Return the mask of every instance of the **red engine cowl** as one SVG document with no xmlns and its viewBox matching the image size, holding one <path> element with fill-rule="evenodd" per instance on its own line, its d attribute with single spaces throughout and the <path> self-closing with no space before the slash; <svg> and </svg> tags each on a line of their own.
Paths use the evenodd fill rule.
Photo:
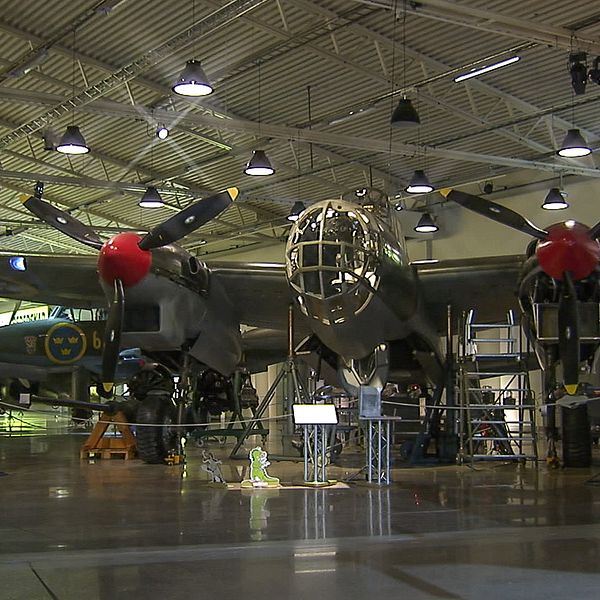
<svg viewBox="0 0 600 600">
<path fill-rule="evenodd" d="M 589 228 L 582 224 L 574 221 L 567 221 L 555 224 L 547 228 L 549 238 L 538 243 L 536 250 L 536 254 L 539 264 L 546 274 L 558 280 L 562 280 L 564 272 L 569 271 L 575 280 L 580 280 L 591 274 L 598 264 L 600 257 L 600 246 L 596 240 L 589 238 Z"/>
<path fill-rule="evenodd" d="M 115 236 L 104 244 L 100 250 L 98 261 L 98 271 L 102 279 L 111 286 L 116 279 L 120 279 L 125 287 L 132 286 L 140 282 L 149 272 L 152 262 L 152 255 L 150 251 L 139 248 L 140 235 L 130 232 L 125 232 Z"/>
</svg>

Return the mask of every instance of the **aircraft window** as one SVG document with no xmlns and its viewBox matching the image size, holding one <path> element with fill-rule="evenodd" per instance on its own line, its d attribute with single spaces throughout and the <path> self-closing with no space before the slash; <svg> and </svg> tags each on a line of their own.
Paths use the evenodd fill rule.
<svg viewBox="0 0 600 600">
<path fill-rule="evenodd" d="M 324 244 L 322 251 L 322 262 L 323 266 L 337 267 L 341 267 L 341 247 L 337 244 Z"/>
<path fill-rule="evenodd" d="M 298 258 L 299 256 L 299 248 L 296 246 L 291 249 L 288 258 L 289 260 L 288 271 L 295 272 L 299 266 Z"/>
<path fill-rule="evenodd" d="M 321 290 L 320 275 L 318 271 L 308 271 L 303 274 L 304 291 L 311 294 L 316 295 L 320 295 Z"/>
<path fill-rule="evenodd" d="M 50 315 L 51 318 L 64 319 L 70 318 L 69 314 L 69 310 L 67 307 L 61 306 L 56 306 L 51 310 Z"/>
<path fill-rule="evenodd" d="M 189 270 L 191 274 L 197 274 L 199 271 L 199 265 L 197 260 L 195 256 L 190 256 L 188 260 L 188 264 Z"/>
<path fill-rule="evenodd" d="M 303 246 L 302 251 L 302 267 L 314 267 L 318 266 L 319 262 L 319 248 L 317 244 L 313 244 Z"/>
</svg>

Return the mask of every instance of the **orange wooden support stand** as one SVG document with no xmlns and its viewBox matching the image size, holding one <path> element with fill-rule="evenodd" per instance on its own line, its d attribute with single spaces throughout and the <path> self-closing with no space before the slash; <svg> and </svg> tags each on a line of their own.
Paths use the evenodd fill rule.
<svg viewBox="0 0 600 600">
<path fill-rule="evenodd" d="M 104 459 L 109 459 L 115 457 L 123 458 L 126 460 L 135 458 L 137 449 L 135 436 L 133 434 L 125 416 L 122 412 L 118 411 L 113 415 L 103 412 L 98 422 L 82 447 L 80 453 L 80 458 L 83 459 L 95 458 L 99 456 Z M 121 435 L 120 437 L 104 437 L 109 427 L 113 422 Z"/>
</svg>

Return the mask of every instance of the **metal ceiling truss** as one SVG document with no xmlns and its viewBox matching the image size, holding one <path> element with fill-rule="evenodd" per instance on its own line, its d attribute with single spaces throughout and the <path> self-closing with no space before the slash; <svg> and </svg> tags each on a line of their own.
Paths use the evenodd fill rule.
<svg viewBox="0 0 600 600">
<path fill-rule="evenodd" d="M 419 2 L 405 2 L 406 10 L 417 16 L 448 22 L 483 31 L 531 41 L 541 44 L 568 50 L 572 49 L 575 41 L 576 47 L 600 54 L 600 44 L 596 39 L 588 38 L 581 32 L 577 33 L 571 28 L 554 26 L 522 18 L 510 17 L 494 11 L 472 7 L 457 2 L 446 0 L 419 0 Z M 353 0 L 357 3 L 392 11 L 394 7 L 394 0 Z"/>
<path fill-rule="evenodd" d="M 246 12 L 254 9 L 268 0 L 233 0 L 208 15 L 196 21 L 193 25 L 157 47 L 149 51 L 130 63 L 123 66 L 99 82 L 76 94 L 71 98 L 54 106 L 51 110 L 27 122 L 0 138 L 0 148 L 5 147 L 21 138 L 39 130 L 56 119 L 79 107 L 84 106 L 137 77 L 191 43 L 213 32 L 241 16 Z"/>
</svg>

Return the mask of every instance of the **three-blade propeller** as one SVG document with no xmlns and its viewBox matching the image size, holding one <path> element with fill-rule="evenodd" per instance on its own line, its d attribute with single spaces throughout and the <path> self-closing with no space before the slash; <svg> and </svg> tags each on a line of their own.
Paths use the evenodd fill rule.
<svg viewBox="0 0 600 600">
<path fill-rule="evenodd" d="M 227 190 L 196 202 L 187 207 L 175 215 L 158 225 L 142 238 L 138 244 L 139 248 L 146 251 L 158 248 L 177 241 L 204 225 L 226 209 L 237 197 L 240 191 L 236 188 L 228 188 Z M 103 395 L 111 395 L 114 384 L 115 374 L 118 365 L 121 335 L 123 326 L 125 294 L 123 281 L 118 277 L 113 280 L 113 296 L 111 301 L 104 333 L 104 342 L 102 356 L 102 367 Z M 23 201 L 24 206 L 42 220 L 73 239 L 98 250 L 103 248 L 104 242 L 92 228 L 73 217 L 68 213 L 54 206 L 42 199 L 43 183 L 37 182 L 34 195 Z"/>
<path fill-rule="evenodd" d="M 579 381 L 580 343 L 578 305 L 573 273 L 566 268 L 553 275 L 559 277 L 562 283 L 560 287 L 558 307 L 558 337 L 559 355 L 562 363 L 564 384 L 566 391 L 571 395 L 576 393 Z M 443 192 L 445 197 L 481 215 L 508 226 L 544 242 L 548 242 L 551 237 L 551 232 L 538 228 L 522 216 L 510 209 L 477 196 L 456 190 Z M 589 230 L 585 229 L 583 244 L 589 245 L 600 236 L 600 221 Z M 598 264 L 592 256 L 592 265 Z"/>
</svg>

